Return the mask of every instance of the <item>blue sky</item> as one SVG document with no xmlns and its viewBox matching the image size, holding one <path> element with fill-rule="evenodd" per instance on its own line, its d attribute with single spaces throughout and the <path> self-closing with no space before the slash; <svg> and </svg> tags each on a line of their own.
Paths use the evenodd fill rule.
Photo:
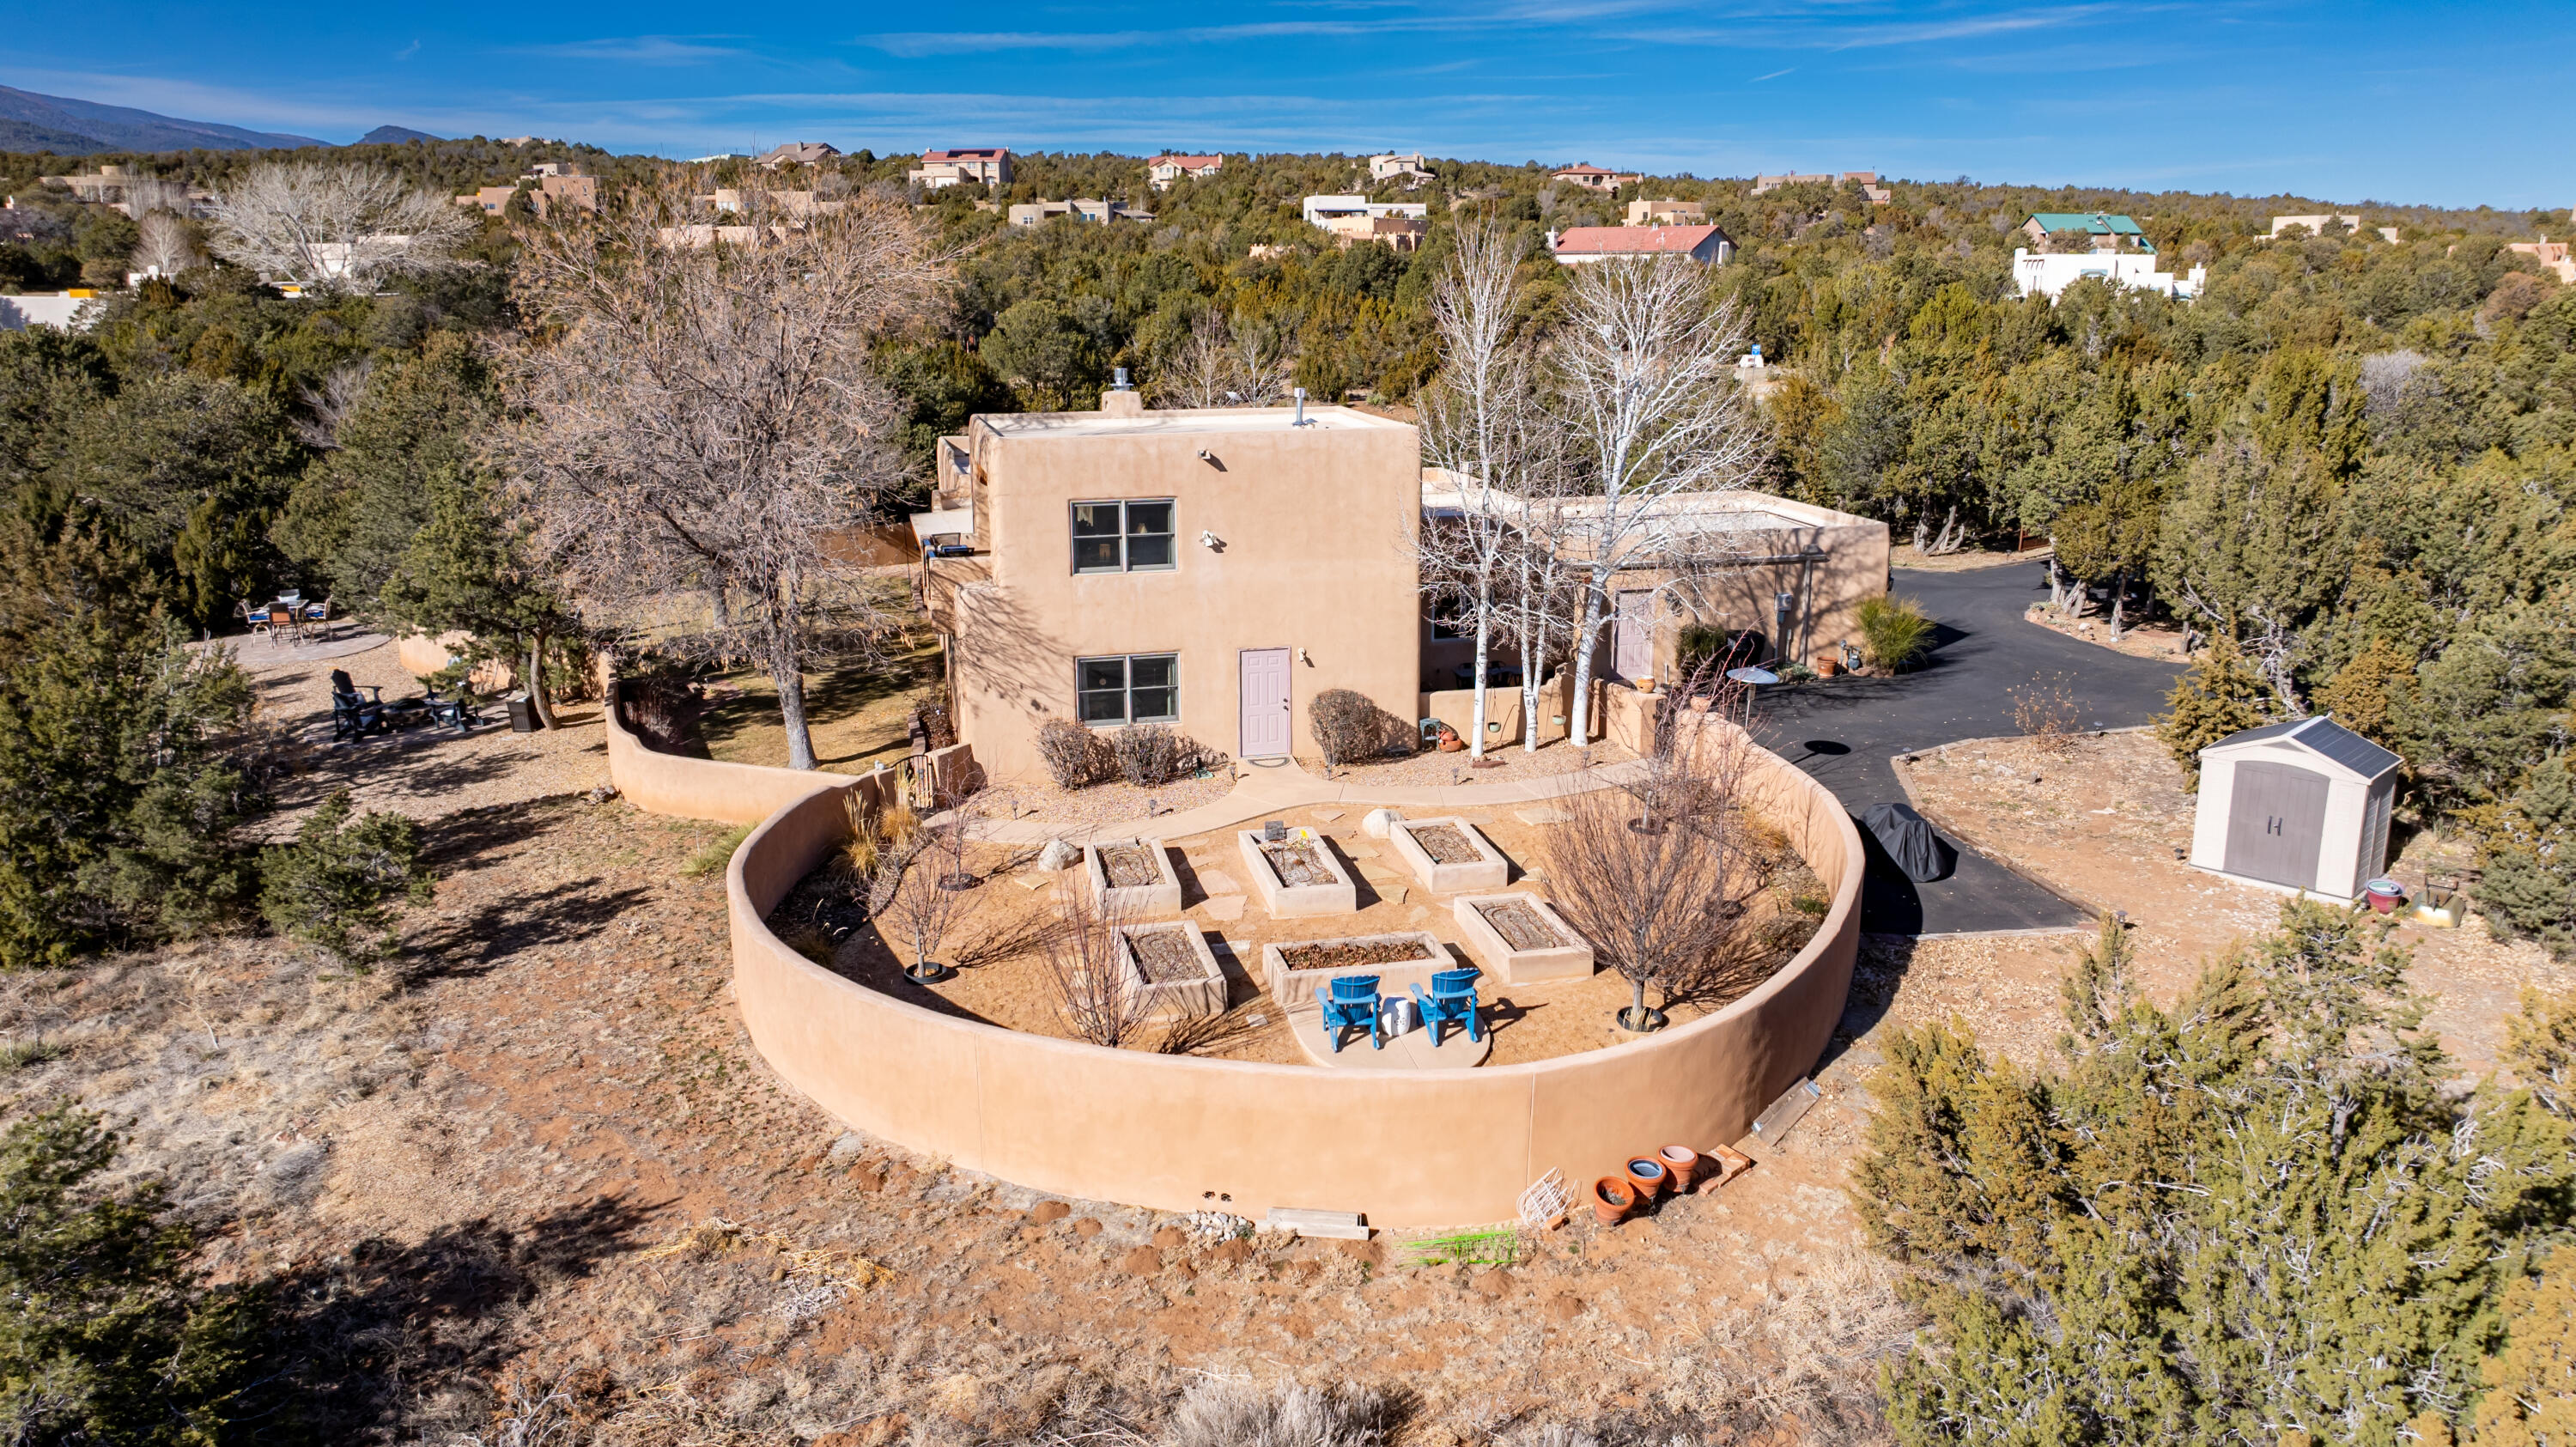
<svg viewBox="0 0 2576 1447">
<path fill-rule="evenodd" d="M 1372 0 L 1203 6 L 1001 2 L 969 6 L 581 3 L 514 9 L 441 5 L 83 4 L 77 25 L 10 25 L 0 83 L 340 142 L 387 121 L 442 134 L 537 134 L 678 156 L 812 138 L 882 152 L 995 143 L 1026 149 L 1410 150 L 1512 162 L 1577 160 L 1699 175 L 1866 168 L 1904 177 L 2298 193 L 2333 200 L 2561 208 L 2576 202 L 2576 4 L 2521 1 L 2444 5 L 2273 0 L 1897 4 L 1876 0 L 1750 0 L 1746 3 Z"/>
</svg>

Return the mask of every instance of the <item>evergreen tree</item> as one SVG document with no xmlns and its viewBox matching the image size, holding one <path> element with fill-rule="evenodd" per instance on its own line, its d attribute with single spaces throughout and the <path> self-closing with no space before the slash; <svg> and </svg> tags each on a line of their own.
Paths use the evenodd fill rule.
<svg viewBox="0 0 2576 1447">
<path fill-rule="evenodd" d="M 547 584 L 545 569 L 528 555 L 528 527 L 502 514 L 495 487 L 489 480 L 442 465 L 421 479 L 425 517 L 381 584 L 374 611 L 396 626 L 436 636 L 454 629 L 473 635 L 464 650 L 468 661 L 501 657 L 517 664 L 542 721 L 551 727 L 545 676 L 547 642 L 574 634 L 579 626 L 567 603 Z"/>
<path fill-rule="evenodd" d="M 2185 773 L 2186 787 L 2196 792 L 2199 776 L 2199 751 L 2245 729 L 2261 726 L 2271 719 L 2274 700 L 2263 679 L 2251 669 L 2233 643 L 2222 637 L 2213 639 L 2167 696 L 2168 710 L 2156 720 L 2155 734 Z"/>
<path fill-rule="evenodd" d="M 2568 754 L 2552 756 L 2530 771 L 2507 802 L 2468 811 L 2465 818 L 2480 839 L 2483 873 L 2474 895 L 2490 926 L 2499 933 L 2533 937 L 2562 958 L 2576 953 L 2576 767 Z"/>
</svg>

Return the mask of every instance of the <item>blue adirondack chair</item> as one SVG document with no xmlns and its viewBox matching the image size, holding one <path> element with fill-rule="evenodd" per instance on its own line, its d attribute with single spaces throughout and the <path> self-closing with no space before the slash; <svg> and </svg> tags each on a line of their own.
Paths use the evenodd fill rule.
<svg viewBox="0 0 2576 1447">
<path fill-rule="evenodd" d="M 1475 983 L 1480 972 L 1472 967 L 1434 973 L 1427 998 L 1419 984 L 1408 985 L 1435 1047 L 1442 1042 L 1441 1024 L 1462 1022 L 1471 1041 L 1482 1042 Z"/>
<path fill-rule="evenodd" d="M 1334 1053 L 1341 1051 L 1345 1030 L 1354 1027 L 1368 1029 L 1373 1048 L 1382 1049 L 1382 1041 L 1376 1027 L 1380 1002 L 1378 977 L 1341 976 L 1328 980 L 1328 987 L 1318 986 L 1315 993 L 1322 1015 L 1324 1028 Z"/>
</svg>

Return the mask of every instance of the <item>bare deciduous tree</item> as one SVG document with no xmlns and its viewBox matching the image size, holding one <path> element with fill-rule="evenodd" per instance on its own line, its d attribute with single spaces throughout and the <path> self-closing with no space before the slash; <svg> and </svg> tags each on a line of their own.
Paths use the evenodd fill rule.
<svg viewBox="0 0 2576 1447">
<path fill-rule="evenodd" d="M 965 863 L 978 813 L 966 800 L 934 824 L 916 824 L 907 813 L 898 827 L 880 830 L 865 876 L 868 907 L 888 945 L 912 956 L 905 975 L 921 983 L 947 978 L 950 968 L 934 960 L 962 915 L 964 893 L 959 879 L 972 880 Z"/>
<path fill-rule="evenodd" d="M 133 269 L 170 278 L 204 261 L 187 223 L 169 210 L 138 211 L 137 220 L 139 239 L 131 258 Z"/>
<path fill-rule="evenodd" d="M 1484 757 L 1489 674 L 1494 641 L 1520 602 L 1545 599 L 1545 589 L 1524 601 L 1511 590 L 1518 552 L 1554 536 L 1528 533 L 1527 500 L 1553 485 L 1557 456 L 1536 381 L 1532 346 L 1517 330 L 1522 298 L 1518 272 L 1524 249 L 1517 233 L 1487 218 L 1460 227 L 1454 261 L 1434 285 L 1433 316 L 1443 355 L 1442 371 L 1420 406 L 1425 457 L 1450 474 L 1457 491 L 1455 506 L 1433 510 L 1411 541 L 1425 594 L 1473 637 L 1471 758 Z M 1543 664 L 1524 655 L 1525 688 Z M 1527 695 L 1534 726 L 1535 692 Z M 1535 748 L 1535 727 L 1524 732 Z"/>
<path fill-rule="evenodd" d="M 664 229 L 689 224 L 694 186 L 686 180 L 630 198 L 591 225 L 523 229 L 516 292 L 534 333 L 511 368 L 509 393 L 525 421 L 501 446 L 550 550 L 595 620 L 652 630 L 664 649 L 759 663 L 776 685 L 793 768 L 814 768 L 801 671 L 815 657 L 864 651 L 897 630 L 910 605 L 899 582 L 878 577 L 834 539 L 880 515 L 906 486 L 893 397 L 869 363 L 872 344 L 920 316 L 948 267 L 900 200 L 862 193 L 836 212 L 790 217 L 759 191 L 743 195 L 744 242 L 665 245 Z"/>
<path fill-rule="evenodd" d="M 210 204 L 216 252 L 227 260 L 273 279 L 313 288 L 368 290 L 385 277 L 440 269 L 452 264 L 455 248 L 474 231 L 475 222 L 448 197 L 415 189 L 392 171 L 376 166 L 289 162 L 257 165 Z"/>
<path fill-rule="evenodd" d="M 1058 925 L 1046 938 L 1042 952 L 1048 970 L 1057 1019 L 1074 1038 L 1110 1048 L 1121 1048 L 1140 1039 L 1149 1020 L 1150 1000 L 1141 971 L 1128 959 L 1128 947 L 1119 930 L 1124 920 L 1116 906 L 1090 889 L 1079 871 L 1070 871 L 1057 892 Z"/>
<path fill-rule="evenodd" d="M 1717 713 L 1678 709 L 1666 714 L 1643 775 L 1626 789 L 1598 789 L 1563 801 L 1570 818 L 1552 829 L 1545 850 L 1554 906 L 1632 986 L 1632 1007 L 1620 1016 L 1625 1029 L 1646 1030 L 1662 1024 L 1661 1011 L 1647 1010 L 1645 990 L 1654 984 L 1667 1006 L 1679 998 L 1704 997 L 1741 964 L 1734 949 L 1752 876 L 1743 864 L 1749 833 L 1742 788 L 1754 755 L 1749 735 Z"/>
<path fill-rule="evenodd" d="M 327 372 L 319 387 L 300 389 L 306 412 L 293 418 L 291 424 L 299 440 L 317 451 L 338 451 L 340 430 L 364 398 L 374 365 L 372 356 L 363 356 Z"/>
<path fill-rule="evenodd" d="M 1555 350 L 1559 421 L 1586 477 L 1585 497 L 1564 509 L 1562 525 L 1586 575 L 1580 619 L 1574 633 L 1574 691 L 1570 719 L 1573 739 L 1587 739 L 1593 650 L 1610 619 L 1611 579 L 1621 567 L 1653 567 L 1667 579 L 1656 588 L 1658 607 L 1689 600 L 1697 581 L 1731 552 L 1724 532 L 1698 527 L 1675 504 L 1683 495 L 1741 488 L 1759 461 L 1762 431 L 1743 410 L 1733 366 L 1746 334 L 1732 299 L 1715 301 L 1706 267 L 1670 257 L 1645 260 L 1614 260 L 1577 269 Z"/>
<path fill-rule="evenodd" d="M 1196 322 L 1191 334 L 1157 375 L 1152 386 L 1157 407 L 1202 408 L 1270 405 L 1288 395 L 1289 365 L 1268 328 L 1236 321 L 1212 307 Z"/>
</svg>

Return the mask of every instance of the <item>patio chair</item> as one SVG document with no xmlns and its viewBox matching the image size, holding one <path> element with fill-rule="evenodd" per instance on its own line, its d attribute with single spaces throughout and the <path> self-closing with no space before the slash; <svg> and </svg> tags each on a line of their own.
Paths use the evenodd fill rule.
<svg viewBox="0 0 2576 1447">
<path fill-rule="evenodd" d="M 300 605 L 299 618 L 306 628 L 318 634 L 328 636 L 333 597 L 327 596 L 318 602 L 307 602 Z"/>
<path fill-rule="evenodd" d="M 343 669 L 332 671 L 334 741 L 358 738 L 390 732 L 392 726 L 380 701 L 380 687 L 366 686 L 374 698 L 362 693 Z"/>
<path fill-rule="evenodd" d="M 435 687 L 427 687 L 426 692 L 426 704 L 433 721 L 455 728 L 459 733 L 468 733 L 483 722 L 476 712 L 471 694 L 460 688 L 450 696 L 443 698 Z"/>
<path fill-rule="evenodd" d="M 1377 1027 L 1380 978 L 1372 976 L 1343 976 L 1333 978 L 1315 991 L 1322 1016 L 1324 1029 L 1333 1052 L 1339 1054 L 1344 1042 L 1344 1031 L 1354 1027 L 1368 1029 L 1373 1049 L 1383 1049 L 1383 1043 Z"/>
<path fill-rule="evenodd" d="M 1425 1029 L 1430 1032 L 1433 1046 L 1437 1047 L 1442 1041 L 1441 1026 L 1445 1023 L 1463 1023 L 1470 1041 L 1481 1042 L 1478 1002 L 1474 983 L 1480 972 L 1472 967 L 1434 973 L 1427 998 L 1419 984 L 1410 984 L 1408 988 L 1421 1013 Z"/>
<path fill-rule="evenodd" d="M 253 637 L 265 631 L 275 635 L 272 610 L 266 604 L 256 604 L 245 600 L 237 605 L 237 613 L 246 621 Z"/>
</svg>

